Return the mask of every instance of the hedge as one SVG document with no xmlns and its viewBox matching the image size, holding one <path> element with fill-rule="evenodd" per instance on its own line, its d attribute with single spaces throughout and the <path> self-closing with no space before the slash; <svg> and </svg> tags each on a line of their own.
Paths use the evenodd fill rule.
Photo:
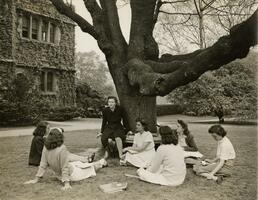
<svg viewBox="0 0 258 200">
<path fill-rule="evenodd" d="M 180 105 L 173 105 L 170 104 L 166 105 L 157 105 L 157 116 L 171 115 L 178 114 L 182 114 L 184 110 L 183 109 Z"/>
</svg>

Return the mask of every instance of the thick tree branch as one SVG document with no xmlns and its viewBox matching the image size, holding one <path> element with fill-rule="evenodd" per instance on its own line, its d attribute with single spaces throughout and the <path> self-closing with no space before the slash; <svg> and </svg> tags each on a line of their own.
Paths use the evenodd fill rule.
<svg viewBox="0 0 258 200">
<path fill-rule="evenodd" d="M 156 87 L 160 95 L 166 95 L 174 89 L 179 86 L 184 85 L 195 80 L 206 71 L 211 70 L 217 69 L 222 66 L 238 58 L 242 58 L 246 56 L 249 51 L 249 48 L 257 44 L 257 10 L 248 20 L 232 28 L 229 36 L 225 36 L 220 38 L 213 46 L 203 50 L 199 51 L 199 53 L 190 59 L 191 61 L 189 65 L 184 68 L 180 68 L 173 73 L 167 75 L 164 79 L 164 81 L 160 82 Z M 245 38 L 245 40 L 242 39 Z"/>
<path fill-rule="evenodd" d="M 92 36 L 97 40 L 99 35 L 98 34 L 92 25 L 87 21 L 79 15 L 74 12 L 71 7 L 67 6 L 63 1 L 64 0 L 50 0 L 55 7 L 60 13 L 65 15 L 71 19 L 75 22 L 76 22 L 83 32 L 85 32 L 91 35 Z"/>
<path fill-rule="evenodd" d="M 96 1 L 97 0 L 83 0 L 85 5 L 87 9 L 90 13 L 92 18 L 94 27 L 97 32 L 99 35 L 99 37 L 97 41 L 100 48 L 105 54 L 106 55 L 111 55 L 113 51 L 114 48 L 111 41 L 110 34 L 109 30 L 105 27 L 106 25 L 106 17 L 104 12 L 100 7 Z"/>
<path fill-rule="evenodd" d="M 127 64 L 125 66 L 125 74 L 127 75 L 130 85 L 134 87 L 138 87 L 139 92 L 143 95 L 147 95 L 156 93 L 155 86 L 159 81 L 163 81 L 164 79 L 162 74 L 154 73 L 153 72 L 152 68 L 139 59 L 135 58 L 134 58 L 130 60 L 129 60 Z"/>
<path fill-rule="evenodd" d="M 129 59 L 133 58 L 150 59 L 157 59 L 159 53 L 157 44 L 153 37 L 152 33 L 153 29 L 153 20 L 154 12 L 156 4 L 156 0 L 131 0 L 130 2 L 132 13 L 131 29 L 128 53 L 128 57 Z"/>
<path fill-rule="evenodd" d="M 131 85 L 139 87 L 142 94 L 152 96 L 159 95 L 163 96 L 169 93 L 174 89 L 178 87 L 186 84 L 195 80 L 205 72 L 209 70 L 214 70 L 236 59 L 245 57 L 248 53 L 250 47 L 257 44 L 257 10 L 249 19 L 233 27 L 230 32 L 230 35 L 221 37 L 214 45 L 208 48 L 196 51 L 190 54 L 175 56 L 170 63 L 162 63 L 160 66 L 154 62 L 150 61 L 143 62 L 138 60 L 129 62 L 127 65 L 128 78 Z M 171 73 L 160 74 L 166 72 L 166 71 Z M 176 65 L 180 66 L 177 69 Z M 158 68 L 163 68 L 162 70 Z M 146 77 L 146 80 L 143 82 Z"/>
<path fill-rule="evenodd" d="M 189 65 L 189 62 L 185 61 L 183 61 L 177 60 L 166 63 L 157 62 L 149 60 L 148 60 L 144 62 L 144 63 L 150 66 L 153 71 L 153 72 L 163 74 L 171 73 L 179 69 L 180 68 L 184 67 Z"/>
<path fill-rule="evenodd" d="M 114 44 L 118 50 L 123 51 L 127 45 L 127 44 L 123 35 L 121 29 L 119 21 L 119 18 L 116 5 L 116 0 L 100 0 L 101 5 L 103 10 L 105 14 L 106 17 L 107 15 L 106 21 L 110 34 L 111 39 Z"/>
</svg>

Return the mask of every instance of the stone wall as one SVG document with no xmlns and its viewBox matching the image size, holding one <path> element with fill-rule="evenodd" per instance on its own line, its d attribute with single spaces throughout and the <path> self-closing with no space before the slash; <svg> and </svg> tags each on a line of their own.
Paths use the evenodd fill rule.
<svg viewBox="0 0 258 200">
<path fill-rule="evenodd" d="M 75 47 L 75 32 L 74 28 L 75 24 L 68 18 L 58 13 L 49 0 L 0 0 L 0 99 L 3 98 L 4 93 L 8 88 L 17 73 L 22 73 L 31 79 L 32 84 L 32 89 L 36 89 L 40 92 L 40 73 L 45 70 L 54 72 L 55 86 L 55 91 L 50 93 L 48 92 L 41 92 L 39 98 L 52 102 L 52 106 L 70 106 L 76 104 L 75 97 L 75 63 L 74 59 Z M 20 18 L 23 13 L 38 17 L 39 18 L 54 24 L 59 28 L 61 34 L 60 41 L 57 43 L 46 42 L 22 37 L 20 24 L 21 22 Z"/>
<path fill-rule="evenodd" d="M 1 61 L 0 59 L 0 100 L 4 99 L 4 96 L 5 94 L 8 90 L 10 86 L 12 79 L 8 78 L 13 76 L 15 67 L 14 66 L 13 62 Z"/>
<path fill-rule="evenodd" d="M 8 0 L 0 0 L 0 60 L 5 59 L 12 59 L 12 44 L 13 22 L 12 24 L 13 18 L 13 5 L 12 1 Z"/>
<path fill-rule="evenodd" d="M 33 16 L 41 17 L 44 20 L 55 23 L 55 25 L 59 27 L 61 34 L 60 43 L 56 44 L 52 43 L 35 40 L 32 39 L 22 38 L 18 30 L 16 28 L 14 42 L 15 55 L 15 59 L 18 65 L 27 65 L 32 67 L 36 66 L 40 68 L 42 67 L 46 67 L 69 70 L 74 70 L 74 66 L 75 40 L 75 36 L 74 23 L 66 17 L 58 13 L 52 4 L 47 0 L 36 0 L 38 1 L 30 0 L 17 0 L 15 18 L 15 27 L 19 27 L 19 14 L 24 12 L 25 13 L 29 13 Z"/>
</svg>

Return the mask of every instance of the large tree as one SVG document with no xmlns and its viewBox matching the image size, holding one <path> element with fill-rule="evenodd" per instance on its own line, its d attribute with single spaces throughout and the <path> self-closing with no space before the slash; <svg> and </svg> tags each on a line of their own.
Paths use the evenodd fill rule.
<svg viewBox="0 0 258 200">
<path fill-rule="evenodd" d="M 235 26 L 230 30 L 230 34 L 222 37 L 214 44 L 210 47 L 187 54 L 183 55 L 162 55 L 159 59 L 159 48 L 153 36 L 153 31 L 158 17 L 159 11 L 163 3 L 161 0 L 130 0 L 131 14 L 132 15 L 131 22 L 130 38 L 128 44 L 123 36 L 119 22 L 119 18 L 116 4 L 116 0 L 84 0 L 84 3 L 92 18 L 92 24 L 82 17 L 74 12 L 72 8 L 63 2 L 63 0 L 50 0 L 59 12 L 67 16 L 77 23 L 81 30 L 89 34 L 96 39 L 99 47 L 105 55 L 111 75 L 114 81 L 121 105 L 124 107 L 129 121 L 130 128 L 134 129 L 135 118 L 140 117 L 144 118 L 150 123 L 152 132 L 156 130 L 155 126 L 156 122 L 156 95 L 162 96 L 166 95 L 179 86 L 184 85 L 197 79 L 200 75 L 209 70 L 213 70 L 238 58 L 242 58 L 246 56 L 250 47 L 257 43 L 256 39 L 257 11 L 247 20 Z"/>
</svg>

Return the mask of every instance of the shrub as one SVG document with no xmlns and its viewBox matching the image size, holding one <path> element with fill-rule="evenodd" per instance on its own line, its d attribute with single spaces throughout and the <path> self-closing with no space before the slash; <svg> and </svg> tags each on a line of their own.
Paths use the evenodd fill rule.
<svg viewBox="0 0 258 200">
<path fill-rule="evenodd" d="M 64 121 L 72 119 L 76 117 L 82 116 L 80 115 L 80 111 L 82 111 L 78 108 L 74 106 L 67 106 L 65 107 L 50 107 L 50 108 L 46 110 L 45 109 L 43 114 L 41 114 L 40 118 L 43 119 L 55 121 Z"/>
<path fill-rule="evenodd" d="M 179 105 L 157 105 L 157 116 L 170 115 L 177 114 L 181 114 L 183 112 L 183 108 Z"/>
</svg>

